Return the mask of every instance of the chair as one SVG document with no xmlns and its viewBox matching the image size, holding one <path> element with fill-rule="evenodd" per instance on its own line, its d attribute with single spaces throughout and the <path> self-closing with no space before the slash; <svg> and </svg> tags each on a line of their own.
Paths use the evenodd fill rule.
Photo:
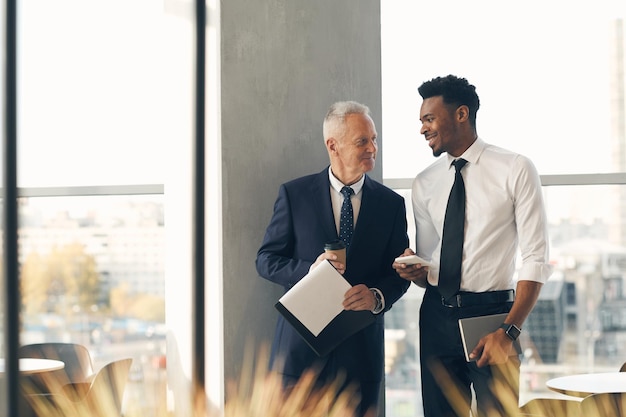
<svg viewBox="0 0 626 417">
<path fill-rule="evenodd" d="M 43 417 L 74 417 L 79 416 L 102 417 L 121 417 L 123 396 L 131 365 L 133 359 L 127 358 L 108 363 L 95 374 L 91 382 L 73 383 L 65 385 L 62 390 L 51 394 L 37 394 L 26 396 L 34 416 Z"/>
<path fill-rule="evenodd" d="M 618 393 L 603 393 L 593 394 L 583 399 L 581 403 L 581 407 L 582 415 L 586 417 L 626 417 L 626 393 L 616 392 Z"/>
<path fill-rule="evenodd" d="M 79 344 L 50 342 L 52 343 L 44 343 L 24 345 L 18 349 L 18 358 L 32 358 L 53 359 L 62 361 L 65 365 L 63 369 L 40 375 L 32 375 L 27 377 L 25 385 L 32 391 L 40 393 L 46 393 L 53 392 L 60 386 L 70 383 L 76 383 L 89 381 L 94 372 L 91 355 L 86 347 Z"/>
<path fill-rule="evenodd" d="M 94 373 L 93 365 L 91 356 L 87 348 L 83 345 L 71 343 L 60 343 L 53 342 L 49 343 L 44 343 L 24 345 L 19 348 L 18 353 L 18 358 L 32 358 L 53 359 L 63 361 L 65 365 L 63 371 L 66 374 L 68 382 L 83 382 L 89 379 Z"/>
<path fill-rule="evenodd" d="M 520 407 L 520 414 L 525 415 L 543 417 L 560 417 L 581 416 L 581 401 L 574 399 L 548 398 L 536 398 L 530 400 Z"/>
</svg>

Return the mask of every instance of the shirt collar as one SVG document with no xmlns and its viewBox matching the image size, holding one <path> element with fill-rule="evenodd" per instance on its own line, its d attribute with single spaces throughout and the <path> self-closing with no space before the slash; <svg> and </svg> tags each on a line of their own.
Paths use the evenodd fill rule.
<svg viewBox="0 0 626 417">
<path fill-rule="evenodd" d="M 328 170 L 330 183 L 333 189 L 340 193 L 342 188 L 346 185 L 336 178 L 332 172 L 331 167 L 329 167 Z M 355 195 L 359 193 L 362 188 L 364 184 L 365 174 L 363 174 L 361 178 L 355 183 L 349 186 L 353 189 Z"/>
<path fill-rule="evenodd" d="M 471 164 L 476 164 L 486 146 L 485 142 L 479 137 L 473 143 L 460 157 L 454 157 L 450 154 L 446 154 L 448 158 L 448 168 L 452 167 L 452 162 L 457 159 L 463 158 Z"/>
</svg>

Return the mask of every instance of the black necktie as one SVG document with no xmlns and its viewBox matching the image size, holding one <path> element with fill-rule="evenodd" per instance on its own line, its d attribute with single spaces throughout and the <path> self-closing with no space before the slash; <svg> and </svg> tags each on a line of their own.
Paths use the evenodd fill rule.
<svg viewBox="0 0 626 417">
<path fill-rule="evenodd" d="M 353 232 L 354 220 L 353 213 L 353 209 L 351 200 L 351 196 L 354 192 L 352 188 L 347 186 L 344 186 L 341 191 L 344 197 L 341 209 L 340 218 L 340 230 L 339 235 L 340 239 L 345 243 L 346 248 L 349 247 Z"/>
<path fill-rule="evenodd" d="M 467 161 L 463 159 L 458 159 L 453 162 L 456 170 L 455 175 L 455 180 L 449 196 L 444 222 L 439 275 L 439 280 L 438 287 L 441 294 L 446 300 L 455 295 L 458 291 L 460 287 L 461 277 L 461 268 L 464 237 L 465 213 L 465 205 L 466 199 L 464 182 L 461 173 L 461 169 L 466 165 Z"/>
</svg>

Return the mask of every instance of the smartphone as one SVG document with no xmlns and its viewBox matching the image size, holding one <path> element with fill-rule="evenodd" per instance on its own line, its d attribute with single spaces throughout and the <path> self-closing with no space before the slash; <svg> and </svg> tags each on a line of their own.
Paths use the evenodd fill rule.
<svg viewBox="0 0 626 417">
<path fill-rule="evenodd" d="M 429 267 L 433 265 L 429 262 L 416 255 L 410 255 L 408 256 L 402 256 L 395 259 L 395 262 L 399 263 L 410 264 L 420 264 L 423 266 L 427 266 Z"/>
</svg>

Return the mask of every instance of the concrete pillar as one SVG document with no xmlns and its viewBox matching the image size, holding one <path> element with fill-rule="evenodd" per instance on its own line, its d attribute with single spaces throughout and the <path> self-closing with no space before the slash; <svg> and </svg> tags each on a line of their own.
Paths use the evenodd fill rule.
<svg viewBox="0 0 626 417">
<path fill-rule="evenodd" d="M 381 128 L 380 10 L 379 1 L 290 0 L 253 2 L 240 0 L 230 0 L 221 4 L 221 124 L 223 236 L 224 352 L 224 369 L 227 377 L 235 377 L 241 369 L 244 346 L 249 343 L 271 342 L 276 314 L 273 305 L 281 295 L 279 287 L 257 277 L 254 263 L 255 257 L 271 214 L 280 183 L 299 176 L 319 171 L 329 163 L 322 136 L 322 121 L 328 107 L 334 101 L 352 99 L 365 103 L 371 108 L 380 134 Z M 379 154 L 375 176 L 381 179 L 381 159 Z"/>
</svg>

